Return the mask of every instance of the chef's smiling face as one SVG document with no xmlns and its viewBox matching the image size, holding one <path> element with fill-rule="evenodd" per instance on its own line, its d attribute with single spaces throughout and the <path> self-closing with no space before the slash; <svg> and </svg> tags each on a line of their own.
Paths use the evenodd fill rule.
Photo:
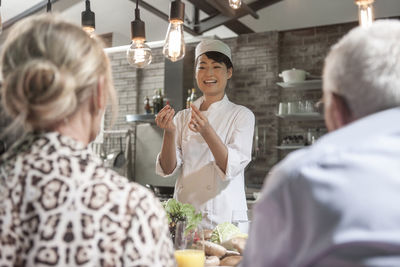
<svg viewBox="0 0 400 267">
<path fill-rule="evenodd" d="M 198 87 L 202 91 L 204 95 L 214 96 L 219 95 L 223 96 L 225 92 L 225 88 L 227 84 L 227 80 L 232 77 L 232 68 L 227 69 L 226 64 L 217 62 L 214 60 L 209 58 L 204 54 L 198 58 L 196 68 L 196 78 Z"/>
</svg>

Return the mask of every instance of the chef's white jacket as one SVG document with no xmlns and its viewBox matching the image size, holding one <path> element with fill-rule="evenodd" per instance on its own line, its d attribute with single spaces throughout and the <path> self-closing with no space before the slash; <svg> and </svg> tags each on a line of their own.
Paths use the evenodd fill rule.
<svg viewBox="0 0 400 267">
<path fill-rule="evenodd" d="M 294 152 L 273 169 L 253 210 L 253 220 L 241 267 L 275 267 L 279 266 L 294 267 L 319 266 L 328 267 L 347 267 L 376 266 L 396 267 L 400 265 L 400 107 L 374 114 L 354 122 L 321 138 L 311 147 Z"/>
<path fill-rule="evenodd" d="M 252 145 L 255 119 L 253 113 L 246 107 L 232 103 L 225 94 L 222 100 L 214 103 L 206 111 L 202 111 L 217 134 L 228 149 L 228 159 L 225 173 L 217 166 L 213 155 L 207 144 L 201 135 L 190 130 L 188 126 L 191 118 L 191 109 L 186 109 L 178 112 L 174 118 L 174 122 L 176 126 L 176 151 L 177 165 L 173 172 L 168 175 L 164 173 L 159 162 L 159 154 L 156 165 L 156 173 L 164 177 L 172 175 L 180 170 L 180 174 L 176 181 L 174 198 L 183 203 L 190 203 L 199 211 L 206 215 L 203 226 L 210 226 L 225 222 L 231 222 L 232 210 L 247 210 L 244 179 L 244 169 L 251 159 Z M 193 103 L 198 109 L 203 101 L 203 96 Z"/>
</svg>

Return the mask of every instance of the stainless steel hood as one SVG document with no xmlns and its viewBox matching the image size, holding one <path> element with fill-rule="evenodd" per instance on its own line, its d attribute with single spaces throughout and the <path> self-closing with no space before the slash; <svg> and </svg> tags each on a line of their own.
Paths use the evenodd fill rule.
<svg viewBox="0 0 400 267">
<path fill-rule="evenodd" d="M 135 155 L 134 178 L 135 182 L 139 183 L 143 185 L 149 184 L 155 186 L 174 186 L 176 181 L 177 175 L 171 177 L 165 178 L 158 176 L 155 172 L 156 159 L 157 155 L 161 150 L 162 139 L 163 131 L 153 123 L 141 123 L 136 126 Z"/>
</svg>

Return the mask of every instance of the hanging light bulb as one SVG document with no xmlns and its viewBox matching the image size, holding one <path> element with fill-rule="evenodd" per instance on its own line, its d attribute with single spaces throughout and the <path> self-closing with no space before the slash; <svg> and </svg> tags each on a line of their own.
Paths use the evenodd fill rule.
<svg viewBox="0 0 400 267">
<path fill-rule="evenodd" d="M 127 59 L 129 64 L 135 67 L 139 68 L 143 68 L 150 64 L 152 60 L 152 55 L 150 47 L 145 43 L 145 24 L 140 18 L 140 11 L 138 7 L 138 0 L 136 2 L 135 16 L 135 20 L 131 22 L 131 32 L 132 42 L 131 46 L 127 49 Z"/>
<path fill-rule="evenodd" d="M 229 4 L 231 8 L 235 9 L 239 9 L 242 3 L 242 1 L 240 0 L 229 0 Z"/>
<path fill-rule="evenodd" d="M 174 62 L 179 60 L 183 58 L 185 54 L 185 47 L 183 29 L 184 11 L 185 5 L 180 0 L 176 0 L 171 2 L 170 9 L 170 13 L 169 24 L 164 46 L 163 49 L 163 53 L 165 57 Z"/>
<path fill-rule="evenodd" d="M 51 0 L 48 0 L 47 5 L 47 13 L 48 13 L 52 11 L 52 7 Z"/>
<path fill-rule="evenodd" d="M 95 30 L 95 13 L 90 10 L 90 0 L 86 0 L 85 2 L 86 6 L 86 10 L 81 13 L 81 23 L 83 30 L 87 32 L 89 35 L 93 35 Z"/>
<path fill-rule="evenodd" d="M 366 27 L 371 25 L 374 19 L 373 8 L 373 6 L 374 0 L 355 0 L 355 2 L 358 6 L 358 10 L 359 22 L 360 26 Z"/>
</svg>

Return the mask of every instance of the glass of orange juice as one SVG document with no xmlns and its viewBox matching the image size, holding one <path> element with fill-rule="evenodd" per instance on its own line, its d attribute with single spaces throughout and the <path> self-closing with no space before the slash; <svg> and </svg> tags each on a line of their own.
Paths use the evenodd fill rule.
<svg viewBox="0 0 400 267">
<path fill-rule="evenodd" d="M 175 244 L 175 253 L 174 253 L 177 264 L 177 267 L 204 267 L 205 262 L 204 241 L 204 234 L 202 229 L 200 226 L 188 228 L 185 221 L 180 221 L 176 223 Z"/>
</svg>

